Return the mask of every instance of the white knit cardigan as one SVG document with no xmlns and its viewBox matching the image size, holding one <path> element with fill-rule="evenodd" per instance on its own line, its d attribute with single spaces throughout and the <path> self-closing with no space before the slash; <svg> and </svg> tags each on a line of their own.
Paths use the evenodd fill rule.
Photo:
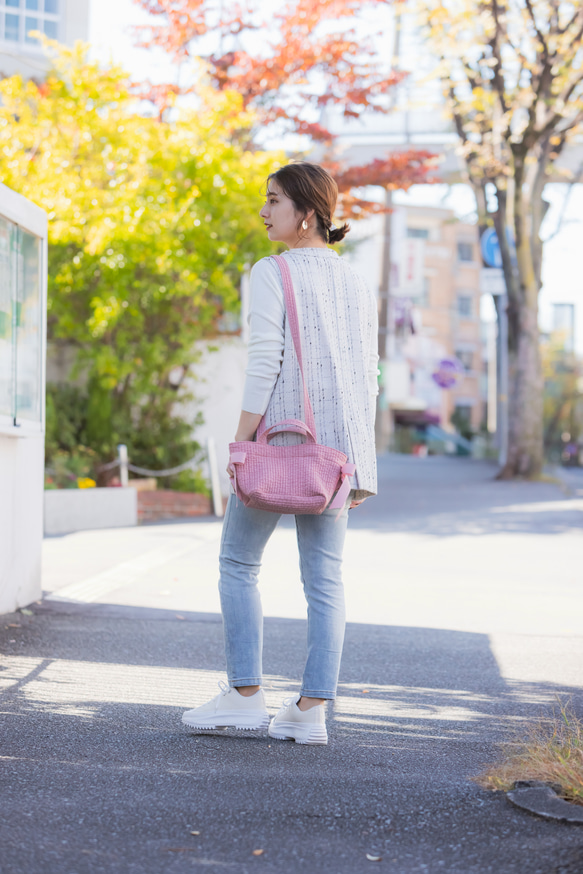
<svg viewBox="0 0 583 874">
<path fill-rule="evenodd" d="M 284 256 L 290 267 L 298 312 L 305 375 L 316 424 L 318 442 L 341 450 L 357 468 L 351 484 L 357 499 L 376 494 L 377 486 L 374 424 L 376 403 L 378 364 L 377 344 L 378 324 L 376 301 L 363 280 L 344 259 L 331 249 L 307 247 L 287 251 Z M 264 258 L 255 264 L 251 273 L 249 318 L 250 334 L 243 404 L 244 411 L 265 414 L 266 427 L 288 418 L 304 419 L 302 384 L 290 330 L 286 317 L 282 281 L 278 266 L 272 258 Z M 270 442 L 274 445 L 289 445 L 303 441 L 298 434 L 275 435 Z"/>
</svg>

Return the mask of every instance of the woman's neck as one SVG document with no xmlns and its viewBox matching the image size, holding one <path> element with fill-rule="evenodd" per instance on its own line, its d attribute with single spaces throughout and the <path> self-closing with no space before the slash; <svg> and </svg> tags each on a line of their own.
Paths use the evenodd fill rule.
<svg viewBox="0 0 583 874">
<path fill-rule="evenodd" d="M 327 244 L 320 238 L 315 239 L 305 240 L 299 240 L 296 244 L 292 245 L 288 244 L 290 250 L 298 249 L 311 248 L 327 248 Z"/>
</svg>

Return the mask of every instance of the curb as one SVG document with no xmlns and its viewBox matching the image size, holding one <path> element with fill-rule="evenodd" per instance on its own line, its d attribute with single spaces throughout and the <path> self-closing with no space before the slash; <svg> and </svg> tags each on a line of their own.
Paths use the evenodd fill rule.
<svg viewBox="0 0 583 874">
<path fill-rule="evenodd" d="M 583 806 L 568 802 L 559 796 L 552 785 L 536 781 L 517 781 L 512 790 L 506 793 L 509 801 L 515 806 L 546 819 L 575 824 L 583 825 Z"/>
</svg>

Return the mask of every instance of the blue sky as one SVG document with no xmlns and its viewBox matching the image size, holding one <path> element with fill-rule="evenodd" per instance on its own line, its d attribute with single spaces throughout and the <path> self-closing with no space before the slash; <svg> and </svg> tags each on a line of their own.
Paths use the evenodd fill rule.
<svg viewBox="0 0 583 874">
<path fill-rule="evenodd" d="M 576 303 L 576 346 L 579 354 L 583 355 L 583 273 L 580 255 L 583 242 L 583 185 L 577 185 L 571 196 L 561 232 L 546 245 L 543 272 L 544 285 L 540 298 L 540 322 L 543 329 L 550 329 L 552 303 Z M 131 0 L 92 0 L 90 17 L 90 38 L 94 56 L 104 61 L 111 59 L 126 66 L 135 78 L 147 78 L 153 81 L 176 81 L 176 69 L 160 50 L 144 50 L 135 48 L 130 27 L 148 22 L 148 16 Z M 455 186 L 447 196 L 443 186 L 416 186 L 410 193 L 397 195 L 396 201 L 430 205 L 447 205 L 461 215 L 465 215 L 473 209 L 472 193 L 463 186 Z M 547 236 L 556 228 L 566 189 L 563 185 L 547 186 L 546 195 L 551 204 L 543 230 Z M 443 202 L 444 193 L 448 199 Z"/>
</svg>

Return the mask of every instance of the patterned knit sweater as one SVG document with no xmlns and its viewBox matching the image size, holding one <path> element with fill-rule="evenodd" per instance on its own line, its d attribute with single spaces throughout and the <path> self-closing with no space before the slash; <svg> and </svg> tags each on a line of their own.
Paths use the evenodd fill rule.
<svg viewBox="0 0 583 874">
<path fill-rule="evenodd" d="M 285 252 L 293 281 L 300 327 L 305 376 L 316 423 L 318 442 L 340 450 L 357 466 L 352 485 L 356 500 L 376 493 L 377 487 L 374 425 L 377 389 L 377 304 L 364 281 L 347 262 L 331 249 L 308 247 Z M 272 258 L 263 258 L 252 268 L 249 319 L 250 335 L 243 407 L 247 412 L 265 414 L 266 427 L 288 418 L 304 419 L 302 383 L 290 330 L 286 319 L 282 281 L 278 266 Z M 289 445 L 303 441 L 299 435 L 289 433 L 274 436 L 270 442 L 274 445 Z"/>
</svg>

